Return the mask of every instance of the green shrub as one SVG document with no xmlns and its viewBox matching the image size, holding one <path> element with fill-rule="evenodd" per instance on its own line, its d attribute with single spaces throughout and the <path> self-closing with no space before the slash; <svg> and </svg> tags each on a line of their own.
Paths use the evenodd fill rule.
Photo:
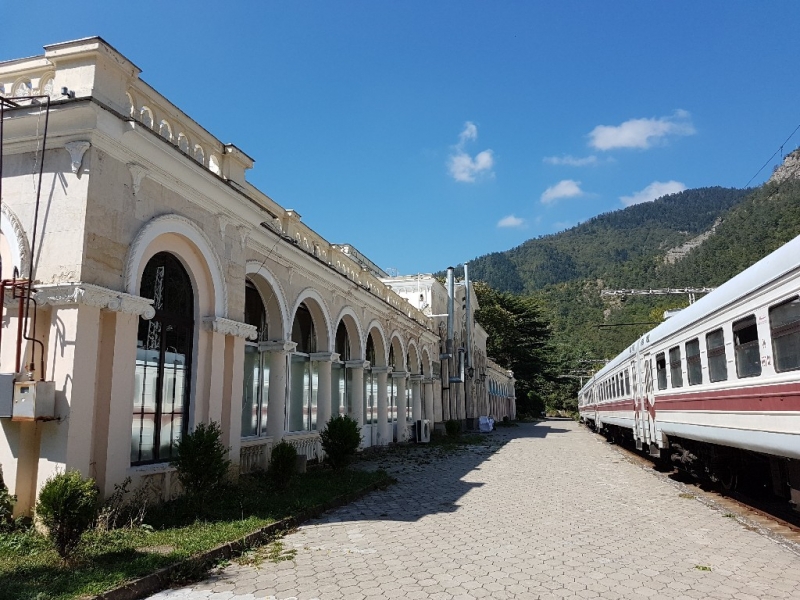
<svg viewBox="0 0 800 600">
<path fill-rule="evenodd" d="M 68 558 L 77 547 L 84 532 L 89 529 L 96 517 L 98 509 L 98 492 L 93 479 L 84 479 L 79 472 L 74 470 L 63 473 L 58 473 L 46 481 L 40 492 L 36 508 L 36 515 L 48 530 L 48 534 L 53 542 L 58 553 L 63 558 Z"/>
<path fill-rule="evenodd" d="M 0 531 L 3 531 L 13 527 L 13 508 L 16 502 L 16 496 L 9 494 L 8 489 L 4 482 L 2 468 L 0 466 Z"/>
<path fill-rule="evenodd" d="M 326 461 L 335 469 L 340 469 L 346 467 L 356 453 L 361 443 L 361 431 L 357 421 L 346 415 L 338 415 L 331 418 L 320 433 L 321 444 L 326 456 Z"/>
<path fill-rule="evenodd" d="M 282 441 L 274 446 L 272 450 L 268 472 L 270 478 L 278 489 L 283 489 L 287 487 L 296 471 L 297 451 L 292 445 L 285 441 Z"/>
<path fill-rule="evenodd" d="M 454 438 L 458 438 L 461 433 L 461 421 L 451 419 L 445 422 L 445 427 L 446 433 L 449 437 Z"/>
<path fill-rule="evenodd" d="M 191 501 L 197 501 L 202 507 L 208 494 L 222 485 L 232 463 L 228 458 L 229 449 L 221 443 L 221 430 L 219 424 L 213 421 L 207 424 L 201 422 L 194 431 L 182 437 L 176 446 L 177 454 L 170 464 L 176 468 L 178 478 L 186 494 Z"/>
</svg>

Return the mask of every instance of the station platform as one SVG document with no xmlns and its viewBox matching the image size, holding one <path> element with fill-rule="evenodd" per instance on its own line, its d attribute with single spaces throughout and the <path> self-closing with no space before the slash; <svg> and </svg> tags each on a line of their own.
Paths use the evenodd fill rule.
<svg viewBox="0 0 800 600">
<path fill-rule="evenodd" d="M 451 599 L 490 598 L 550 599 L 573 598 L 634 599 L 728 599 L 800 598 L 800 554 L 791 543 L 783 544 L 696 498 L 651 472 L 570 419 L 503 427 L 485 436 L 481 443 L 453 450 L 434 446 L 388 450 L 361 464 L 365 468 L 386 468 L 399 482 L 309 523 L 283 538 L 284 547 L 296 551 L 293 560 L 246 565 L 230 564 L 199 584 L 156 594 L 155 599 L 250 600 L 276 598 L 359 600 L 368 598 Z"/>
</svg>

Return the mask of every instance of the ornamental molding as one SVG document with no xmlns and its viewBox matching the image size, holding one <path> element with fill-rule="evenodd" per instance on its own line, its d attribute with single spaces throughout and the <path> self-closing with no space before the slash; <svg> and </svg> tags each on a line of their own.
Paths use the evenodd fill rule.
<svg viewBox="0 0 800 600">
<path fill-rule="evenodd" d="M 259 350 L 273 352 L 282 352 L 289 353 L 295 351 L 297 343 L 289 340 L 270 340 L 259 344 Z"/>
<path fill-rule="evenodd" d="M 210 239 L 197 223 L 186 217 L 175 214 L 168 214 L 155 217 L 142 226 L 129 248 L 125 263 L 123 278 L 127 289 L 133 291 L 139 289 L 138 273 L 145 251 L 150 244 L 162 235 L 174 233 L 186 237 L 190 242 L 200 253 L 205 261 L 211 276 L 211 281 L 214 292 L 215 308 L 215 313 L 221 316 L 227 314 L 228 292 L 221 261 Z"/>
<path fill-rule="evenodd" d="M 30 249 L 27 236 L 21 223 L 15 213 L 4 202 L 0 208 L 0 218 L 3 226 L 8 225 L 11 231 L 6 231 L 5 227 L 2 227 L 4 235 L 8 241 L 15 259 L 17 259 L 21 277 L 26 277 L 29 271 L 30 265 Z"/>
<path fill-rule="evenodd" d="M 390 366 L 373 366 L 371 369 L 372 373 L 377 374 L 391 374 L 392 372 L 392 367 Z"/>
<path fill-rule="evenodd" d="M 256 326 L 241 322 L 221 317 L 213 316 L 203 317 L 203 323 L 206 329 L 214 333 L 216 333 L 253 340 L 257 339 L 258 335 L 258 331 Z"/>
<path fill-rule="evenodd" d="M 136 163 L 131 163 L 127 165 L 130 171 L 132 179 L 132 187 L 133 195 L 137 196 L 140 190 L 142 182 L 148 173 L 148 169 Z"/>
<path fill-rule="evenodd" d="M 355 360 L 346 361 L 345 364 L 346 368 L 353 369 L 367 369 L 370 367 L 370 363 L 371 362 L 357 359 Z"/>
<path fill-rule="evenodd" d="M 80 170 L 84 154 L 91 147 L 91 143 L 88 141 L 83 140 L 79 141 L 75 141 L 67 142 L 64 146 L 70 156 L 72 173 L 77 175 Z"/>
<path fill-rule="evenodd" d="M 338 362 L 340 357 L 340 353 L 322 352 L 317 352 L 309 354 L 311 361 L 324 362 Z"/>
<path fill-rule="evenodd" d="M 391 376 L 394 379 L 405 379 L 409 374 L 408 372 L 404 371 L 392 371 Z"/>
<path fill-rule="evenodd" d="M 409 378 L 412 383 L 415 382 L 419 383 L 421 382 L 425 382 L 426 378 L 424 375 L 418 374 L 411 374 Z"/>
<path fill-rule="evenodd" d="M 136 315 L 148 320 L 155 316 L 155 310 L 153 306 L 153 300 L 113 290 L 92 284 L 78 282 L 36 286 L 34 298 L 41 305 L 47 305 L 55 307 L 68 307 L 72 305 L 85 305 L 122 313 Z"/>
</svg>

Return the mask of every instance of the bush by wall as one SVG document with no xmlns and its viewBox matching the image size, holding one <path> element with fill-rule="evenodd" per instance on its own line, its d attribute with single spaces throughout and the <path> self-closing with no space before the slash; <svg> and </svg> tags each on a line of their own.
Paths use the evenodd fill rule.
<svg viewBox="0 0 800 600">
<path fill-rule="evenodd" d="M 297 450 L 292 445 L 285 441 L 282 441 L 273 447 L 268 470 L 268 474 L 274 485 L 280 489 L 287 488 L 296 471 Z"/>
<path fill-rule="evenodd" d="M 445 422 L 445 430 L 448 436 L 452 438 L 458 438 L 461 433 L 461 421 L 451 419 Z"/>
<path fill-rule="evenodd" d="M 207 496 L 223 483 L 231 465 L 231 461 L 228 458 L 229 449 L 221 443 L 221 429 L 219 424 L 213 421 L 207 424 L 201 422 L 194 431 L 182 437 L 176 446 L 177 454 L 170 464 L 176 468 L 178 478 L 186 494 L 193 500 L 198 502 L 202 506 Z"/>
<path fill-rule="evenodd" d="M 336 470 L 346 467 L 356 453 L 361 442 L 361 431 L 357 421 L 346 415 L 337 415 L 330 419 L 320 434 L 321 445 L 326 455 L 326 461 Z"/>
<path fill-rule="evenodd" d="M 47 480 L 41 490 L 36 507 L 36 515 L 48 530 L 48 534 L 60 556 L 66 559 L 74 552 L 80 542 L 83 533 L 89 529 L 96 517 L 98 509 L 98 492 L 93 479 L 84 479 L 79 472 L 74 470 L 55 475 Z"/>
<path fill-rule="evenodd" d="M 16 496 L 10 494 L 7 487 L 4 482 L 2 468 L 0 466 L 0 531 L 2 531 L 13 525 L 13 508 L 16 502 Z"/>
</svg>

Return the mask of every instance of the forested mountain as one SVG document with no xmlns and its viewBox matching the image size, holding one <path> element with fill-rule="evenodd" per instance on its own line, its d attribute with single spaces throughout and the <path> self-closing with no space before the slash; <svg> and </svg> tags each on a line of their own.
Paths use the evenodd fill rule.
<svg viewBox="0 0 800 600">
<path fill-rule="evenodd" d="M 754 190 L 740 190 L 715 187 L 689 190 L 599 216 L 566 231 L 528 241 L 508 251 L 489 254 L 470 262 L 471 279 L 485 282 L 497 290 L 525 296 L 538 304 L 553 333 L 549 344 L 563 371 L 586 369 L 581 360 L 611 358 L 663 319 L 664 309 L 687 306 L 690 299 L 686 295 L 662 296 L 600 297 L 601 290 L 607 289 L 717 286 L 800 234 L 800 152 L 796 153 L 797 168 L 788 175 L 784 165 L 769 182 Z M 560 392 L 565 398 L 574 392 L 570 384 Z"/>
<path fill-rule="evenodd" d="M 742 201 L 748 191 L 716 187 L 689 190 L 666 196 L 654 201 L 599 215 L 584 223 L 560 233 L 532 239 L 513 249 L 480 257 L 470 262 L 470 274 L 473 279 L 484 281 L 495 289 L 517 293 L 530 293 L 550 285 L 583 279 L 602 279 L 610 286 L 642 287 L 641 276 L 649 277 L 652 269 L 652 259 L 708 230 L 718 218 Z"/>
</svg>

